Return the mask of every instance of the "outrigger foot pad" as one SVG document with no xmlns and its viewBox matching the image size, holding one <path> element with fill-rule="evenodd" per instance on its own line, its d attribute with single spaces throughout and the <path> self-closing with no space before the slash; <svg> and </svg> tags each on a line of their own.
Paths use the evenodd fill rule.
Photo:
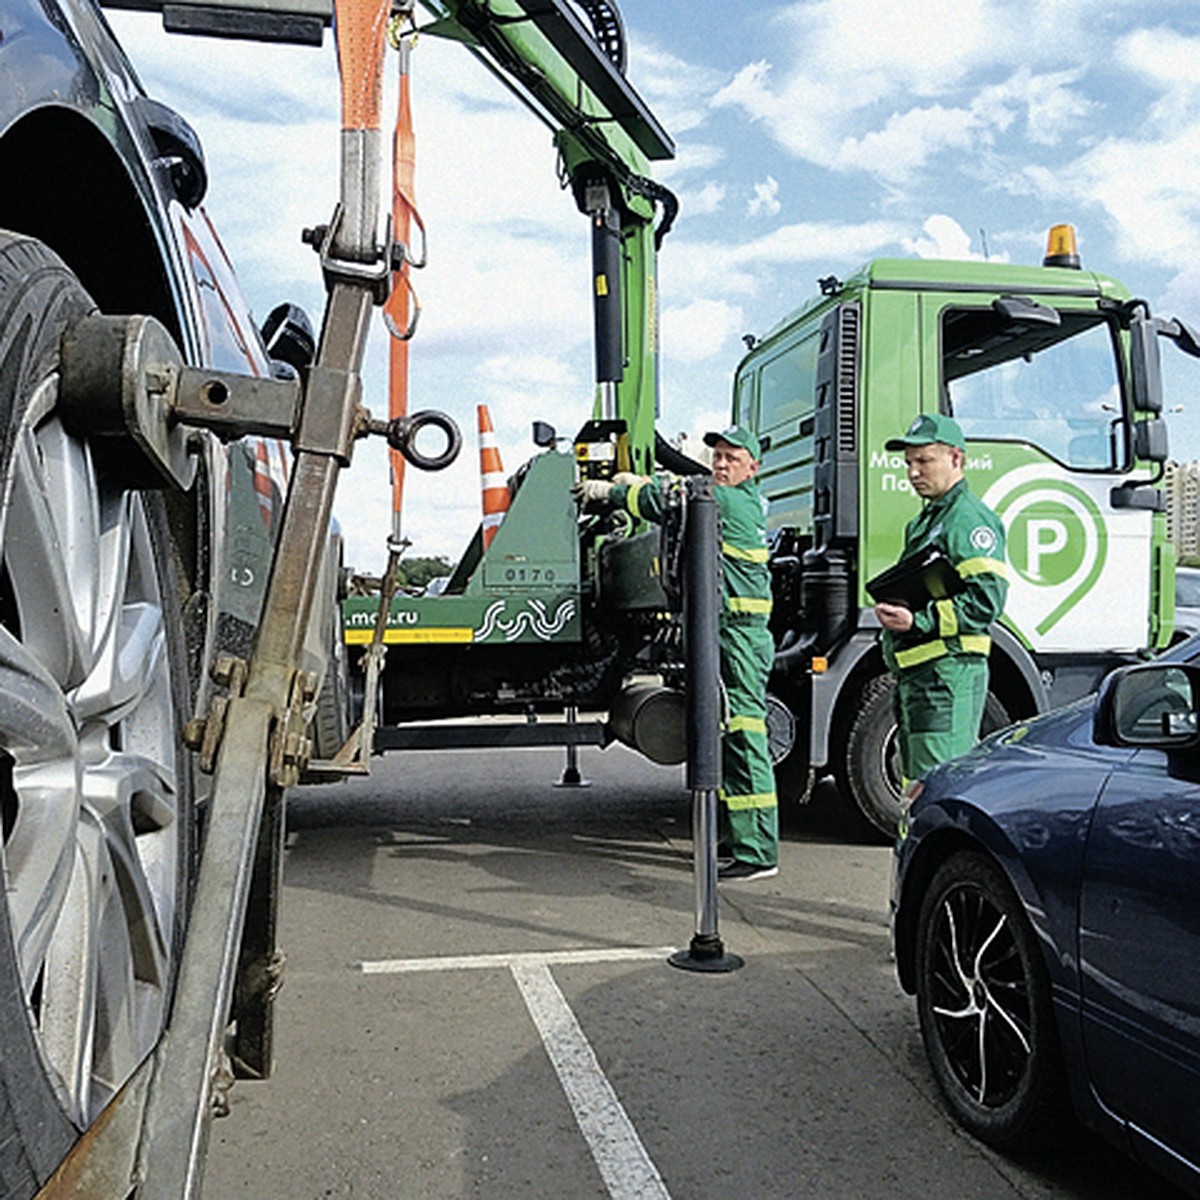
<svg viewBox="0 0 1200 1200">
<path fill-rule="evenodd" d="M 721 939 L 717 936 L 696 934 L 693 938 L 688 949 L 679 951 L 669 956 L 667 961 L 670 965 L 685 970 L 706 973 L 729 973 L 744 966 L 744 960 L 738 955 L 727 952 Z"/>
</svg>

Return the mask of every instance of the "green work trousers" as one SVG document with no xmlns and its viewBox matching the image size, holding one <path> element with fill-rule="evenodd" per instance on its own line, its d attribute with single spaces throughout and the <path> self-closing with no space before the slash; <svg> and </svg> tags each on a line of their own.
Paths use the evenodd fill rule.
<svg viewBox="0 0 1200 1200">
<path fill-rule="evenodd" d="M 988 659 L 981 655 L 946 655 L 898 673 L 895 699 L 895 711 L 899 732 L 902 767 L 906 780 L 915 780 L 935 766 L 969 751 L 978 740 L 988 686 Z"/>
<path fill-rule="evenodd" d="M 719 813 L 722 838 L 736 859 L 757 865 L 776 866 L 778 859 L 778 813 L 773 770 L 767 746 L 765 693 L 774 654 L 773 641 L 764 621 L 758 619 L 739 621 L 735 618 L 723 621 L 720 632 L 720 669 L 726 697 L 728 719 L 722 743 L 722 784 Z"/>
</svg>

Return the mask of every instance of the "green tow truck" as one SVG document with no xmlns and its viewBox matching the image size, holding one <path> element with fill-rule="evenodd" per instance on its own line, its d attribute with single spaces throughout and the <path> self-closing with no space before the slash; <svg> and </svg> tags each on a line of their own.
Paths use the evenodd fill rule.
<svg viewBox="0 0 1200 1200">
<path fill-rule="evenodd" d="M 919 502 L 908 486 L 903 456 L 883 449 L 920 411 L 950 413 L 966 432 L 969 485 L 1001 516 L 1007 531 L 1010 589 L 1004 618 L 994 629 L 985 731 L 1088 693 L 1113 663 L 1169 644 L 1174 612 L 1174 550 L 1168 539 L 1162 479 L 1167 453 L 1158 338 L 1165 335 L 1194 357 L 1200 350 L 1195 333 L 1180 321 L 1157 319 L 1116 280 L 1081 269 L 1070 226 L 1055 226 L 1043 266 L 881 258 L 845 280 L 823 279 L 820 292 L 750 348 L 735 374 L 734 418 L 756 430 L 765 447 L 761 479 L 768 502 L 777 654 L 772 686 L 781 797 L 803 798 L 821 773 L 830 772 L 871 823 L 890 834 L 899 818 L 901 798 L 890 680 L 879 652 L 877 623 L 863 583 L 895 561 Z"/>
<path fill-rule="evenodd" d="M 1010 591 L 1006 615 L 994 631 L 985 731 L 1087 693 L 1114 663 L 1167 645 L 1172 635 L 1174 554 L 1167 532 L 1161 478 L 1168 455 L 1158 338 L 1196 356 L 1200 343 L 1185 323 L 1157 318 L 1117 280 L 1080 269 L 1071 228 L 1063 226 L 1042 266 L 881 258 L 845 280 L 822 279 L 820 292 L 752 346 L 735 373 L 731 417 L 757 431 L 765 450 L 760 478 L 768 501 L 777 653 L 769 706 L 769 730 L 781 799 L 803 802 L 820 776 L 831 773 L 865 818 L 886 834 L 895 830 L 902 804 L 889 679 L 864 581 L 894 561 L 916 504 L 900 457 L 882 447 L 920 411 L 951 412 L 967 432 L 970 485 L 1000 514 L 1008 532 Z M 646 531 L 575 513 L 566 492 L 577 473 L 698 469 L 653 435 L 653 253 L 645 211 L 608 179 L 621 237 L 624 308 L 623 379 L 599 378 L 599 400 L 571 456 L 543 429 L 544 448 L 510 480 L 511 508 L 487 552 L 478 535 L 439 596 L 398 596 L 388 615 L 377 750 L 458 744 L 492 736 L 412 724 L 425 719 L 507 712 L 591 709 L 610 717 L 574 728 L 548 722 L 524 731 L 525 744 L 623 739 L 666 762 L 677 713 L 667 697 L 681 684 L 677 621 L 671 611 L 672 529 Z M 359 597 L 343 604 L 347 643 L 370 642 L 379 602 Z M 646 672 L 665 683 L 665 693 L 646 686 Z"/>
</svg>

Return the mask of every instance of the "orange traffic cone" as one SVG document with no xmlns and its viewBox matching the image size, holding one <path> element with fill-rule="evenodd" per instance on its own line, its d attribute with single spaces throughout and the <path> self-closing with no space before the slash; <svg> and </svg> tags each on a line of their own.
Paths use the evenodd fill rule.
<svg viewBox="0 0 1200 1200">
<path fill-rule="evenodd" d="M 488 405 L 481 404 L 477 406 L 482 498 L 482 533 L 483 547 L 486 551 L 495 535 L 502 519 L 509 507 L 509 490 L 496 440 Z"/>
<path fill-rule="evenodd" d="M 261 437 L 256 444 L 253 484 L 257 498 L 261 518 L 266 529 L 270 532 L 275 504 L 275 489 L 271 476 L 267 444 Z"/>
</svg>

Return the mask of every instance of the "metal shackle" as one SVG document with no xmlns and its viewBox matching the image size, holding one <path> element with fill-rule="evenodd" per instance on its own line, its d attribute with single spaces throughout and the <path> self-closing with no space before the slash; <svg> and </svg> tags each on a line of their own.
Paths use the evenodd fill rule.
<svg viewBox="0 0 1200 1200">
<path fill-rule="evenodd" d="M 402 454 L 409 463 L 420 470 L 439 471 L 451 465 L 457 457 L 462 447 L 462 435 L 456 423 L 448 414 L 435 410 L 425 410 L 420 412 L 392 419 L 387 423 L 386 436 L 390 446 Z M 443 451 L 436 455 L 425 455 L 416 448 L 416 438 L 420 431 L 429 426 L 437 428 L 446 436 L 447 444 Z"/>
</svg>

